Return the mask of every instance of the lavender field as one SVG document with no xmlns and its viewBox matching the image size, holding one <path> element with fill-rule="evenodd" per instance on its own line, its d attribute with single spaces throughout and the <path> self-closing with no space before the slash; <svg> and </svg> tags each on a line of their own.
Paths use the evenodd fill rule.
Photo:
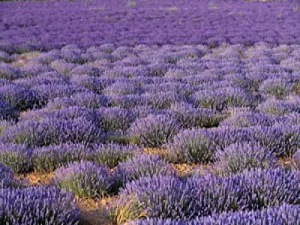
<svg viewBox="0 0 300 225">
<path fill-rule="evenodd" d="M 43 1 L 0 1 L 0 225 L 246 225 L 300 225 L 300 4 L 298 0 L 247 1 L 241 0 L 190 0 L 143 0 L 137 1 L 109 0 L 70 1 L 47 0 Z"/>
</svg>

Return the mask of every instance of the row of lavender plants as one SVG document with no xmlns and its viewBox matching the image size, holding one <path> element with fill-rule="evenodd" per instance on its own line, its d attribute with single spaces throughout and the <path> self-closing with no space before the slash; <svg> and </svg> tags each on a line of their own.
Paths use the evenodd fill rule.
<svg viewBox="0 0 300 225">
<path fill-rule="evenodd" d="M 300 16 L 299 12 L 300 8 L 298 0 L 256 0 L 248 1 L 244 0 L 234 1 L 215 0 L 189 1 L 178 1 L 166 0 L 162 1 L 156 0 L 151 1 L 119 0 L 111 1 L 107 0 L 79 1 L 65 1 L 16 1 L 0 2 L 0 16 L 5 19 L 0 19 L 0 49 L 6 49 L 10 51 L 27 51 L 31 49 L 49 49 L 61 47 L 67 44 L 75 44 L 85 47 L 107 43 L 113 43 L 130 46 L 140 44 L 208 44 L 212 45 L 225 42 L 235 44 L 241 43 L 250 44 L 262 41 L 277 44 L 283 43 L 288 44 L 300 44 L 299 24 Z"/>
<path fill-rule="evenodd" d="M 238 45 L 222 45 L 215 47 L 200 45 L 186 45 L 182 46 L 166 45 L 159 47 L 143 45 L 132 47 L 119 47 L 109 44 L 84 49 L 74 45 L 69 45 L 57 50 L 42 52 L 37 51 L 20 54 L 0 53 L 0 186 L 0 224 L 79 224 L 80 214 L 74 203 L 74 196 L 94 199 L 110 196 L 117 196 L 109 207 L 116 224 L 268 224 L 293 225 L 299 222 L 300 186 L 300 132 L 299 121 L 300 45 L 273 45 L 258 43 L 252 46 Z M 54 177 L 48 186 L 26 187 L 26 183 L 13 179 L 13 173 L 24 173 L 33 171 L 47 173 L 54 172 Z M 208 166 L 182 173 L 173 165 L 182 163 L 195 164 L 208 164 Z M 284 165 L 279 161 L 286 158 L 290 161 Z"/>
</svg>

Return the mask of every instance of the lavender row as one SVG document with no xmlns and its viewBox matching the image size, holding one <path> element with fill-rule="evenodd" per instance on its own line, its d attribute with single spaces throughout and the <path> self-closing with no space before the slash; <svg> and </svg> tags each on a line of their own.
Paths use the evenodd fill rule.
<svg viewBox="0 0 300 225">
<path fill-rule="evenodd" d="M 298 205 L 289 205 L 283 204 L 282 206 L 276 207 L 269 207 L 269 208 L 257 211 L 240 211 L 233 213 L 226 213 L 210 217 L 206 217 L 190 221 L 181 221 L 169 219 L 150 219 L 131 221 L 127 224 L 134 225 L 214 225 L 225 224 L 240 225 L 263 224 L 276 224 L 281 225 L 296 224 L 300 221 L 299 214 L 300 209 Z"/>
<path fill-rule="evenodd" d="M 172 176 L 165 176 L 145 177 L 127 184 L 125 188 L 120 192 L 120 198 L 116 204 L 116 219 L 120 223 L 139 218 L 152 218 L 181 220 L 186 221 L 200 217 L 223 213 L 224 212 L 233 212 L 241 210 L 259 210 L 274 206 L 279 206 L 283 204 L 299 204 L 299 171 L 295 172 L 287 171 L 279 169 L 249 171 L 226 177 L 221 177 L 208 175 L 202 176 L 195 175 L 185 180 L 181 180 Z"/>
<path fill-rule="evenodd" d="M 107 1 L 94 1 L 89 3 L 77 1 L 72 2 L 66 1 L 20 2 L 1 2 L 1 14 L 3 19 L 0 25 L 1 33 L 0 37 L 1 49 L 8 49 L 14 51 L 26 51 L 32 49 L 48 49 L 60 47 L 67 44 L 77 44 L 83 47 L 108 43 L 114 43 L 118 45 L 157 44 L 216 44 L 225 42 L 234 44 L 241 43 L 249 44 L 262 41 L 276 44 L 280 43 L 289 44 L 299 44 L 299 6 L 296 1 L 283 2 L 277 1 L 268 1 L 264 2 L 258 1 L 216 1 L 212 2 L 208 0 L 199 2 L 193 1 L 188 3 L 182 2 L 175 2 L 170 0 L 145 2 L 119 0 L 113 2 Z M 32 11 L 38 7 L 40 11 Z"/>
</svg>

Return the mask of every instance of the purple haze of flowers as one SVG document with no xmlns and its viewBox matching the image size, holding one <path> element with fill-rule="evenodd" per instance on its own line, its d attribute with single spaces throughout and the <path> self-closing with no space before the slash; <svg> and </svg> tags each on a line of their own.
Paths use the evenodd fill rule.
<svg viewBox="0 0 300 225">
<path fill-rule="evenodd" d="M 119 1 L 112 3 L 108 1 L 96 1 L 87 5 L 83 2 L 30 2 L 7 2 L 1 3 L 1 13 L 5 20 L 1 22 L 2 31 L 0 37 L 2 50 L 6 49 L 24 51 L 31 48 L 44 49 L 56 48 L 70 43 L 85 47 L 110 43 L 119 45 L 152 44 L 216 44 L 225 42 L 237 44 L 238 43 L 249 44 L 262 41 L 275 44 L 279 43 L 292 44 L 299 44 L 299 30 L 296 25 L 299 20 L 299 14 L 295 11 L 296 1 L 286 4 L 286 2 L 262 2 L 229 1 L 217 1 L 213 3 L 207 0 L 199 2 L 195 1 L 189 3 L 181 2 L 176 2 L 169 0 L 162 2 L 157 0 L 144 3 L 137 2 L 134 6 L 130 6 L 127 2 Z M 83 63 L 81 53 L 75 46 L 70 46 L 62 51 L 62 55 L 66 60 L 78 63 Z M 32 8 L 39 8 L 39 12 L 33 15 Z M 49 27 L 46 32 L 42 27 Z M 78 15 L 82 20 L 76 20 Z M 34 26 L 35 32 L 31 31 Z M 70 29 L 65 29 L 66 25 Z M 213 21 L 221 21 L 216 23 Z"/>
<path fill-rule="evenodd" d="M 26 225 L 31 224 L 46 224 L 69 225 L 75 225 L 79 224 L 80 216 L 80 212 L 78 208 L 76 208 L 73 202 L 73 195 L 62 191 L 54 187 L 47 187 L 38 186 L 22 189 L 1 189 L 0 194 L 0 223 L 3 224 Z"/>
<path fill-rule="evenodd" d="M 60 168 L 55 171 L 54 181 L 57 186 L 62 189 L 68 191 L 73 192 L 76 196 L 83 197 L 93 197 L 91 198 L 99 197 L 103 197 L 108 194 L 110 189 L 112 185 L 112 178 L 107 169 L 99 165 L 93 164 L 95 163 L 84 161 L 79 162 L 75 162 L 68 165 Z"/>
<path fill-rule="evenodd" d="M 180 127 L 177 121 L 166 115 L 150 115 L 145 118 L 138 119 L 132 123 L 128 131 L 129 136 L 136 140 L 138 144 L 144 145 L 148 147 L 158 147 L 166 143 L 179 131 Z"/>
</svg>

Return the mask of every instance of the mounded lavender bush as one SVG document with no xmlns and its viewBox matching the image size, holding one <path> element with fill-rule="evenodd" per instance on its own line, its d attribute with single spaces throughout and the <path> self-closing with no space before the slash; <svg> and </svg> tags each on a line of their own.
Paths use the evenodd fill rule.
<svg viewBox="0 0 300 225">
<path fill-rule="evenodd" d="M 183 163 L 185 162 L 190 163 L 194 163 L 198 162 L 201 163 L 205 163 L 210 162 L 213 158 L 215 151 L 213 147 L 213 142 L 212 144 L 209 131 L 204 129 L 187 129 L 189 130 L 184 130 L 180 132 L 166 145 L 167 151 L 166 155 L 167 159 L 174 162 Z"/>
<path fill-rule="evenodd" d="M 79 162 L 75 162 L 68 165 L 60 168 L 55 171 L 54 181 L 57 187 L 62 189 L 73 193 L 79 197 L 85 197 L 92 198 L 103 197 L 109 194 L 112 183 L 112 176 L 110 175 L 108 170 L 103 167 L 99 165 L 93 164 L 95 163 L 84 161 Z"/>
<path fill-rule="evenodd" d="M 52 172 L 58 168 L 62 166 L 64 166 L 70 163 L 75 161 L 79 161 L 84 158 L 86 150 L 85 148 L 86 147 L 81 144 L 61 144 L 57 145 L 50 145 L 45 147 L 37 148 L 33 149 L 31 158 L 33 166 L 34 171 L 38 172 L 47 173 Z"/>
<path fill-rule="evenodd" d="M 22 77 L 21 71 L 20 70 L 5 63 L 0 63 L 0 76 L 1 80 L 3 78 L 9 80 L 14 80 Z"/>
<path fill-rule="evenodd" d="M 134 155 L 142 153 L 142 149 L 139 147 L 135 145 L 129 144 L 131 145 L 123 145 L 111 143 L 109 144 L 102 144 L 94 146 L 91 150 L 86 153 L 85 158 L 90 161 L 103 165 L 107 167 L 112 168 L 116 167 L 119 163 L 124 161 L 134 156 Z"/>
<path fill-rule="evenodd" d="M 211 215 L 215 213 L 243 210 L 257 210 L 272 206 L 278 206 L 284 203 L 291 204 L 299 204 L 299 198 L 297 193 L 299 192 L 299 172 L 290 171 L 286 171 L 280 168 L 276 168 L 278 169 L 245 171 L 228 177 L 223 177 L 212 175 L 201 176 L 196 175 L 188 179 L 188 183 L 192 186 L 191 190 L 196 202 L 197 213 L 199 217 L 204 216 Z"/>
<path fill-rule="evenodd" d="M 15 173 L 26 172 L 30 171 L 32 169 L 31 154 L 32 153 L 31 149 L 28 149 L 25 145 L 19 144 L 21 145 L 15 144 L 6 144 L 0 143 L 0 163 L 2 163 L 7 166 L 11 168 Z"/>
<path fill-rule="evenodd" d="M 0 205 L 0 224 L 13 224 L 17 225 L 32 224 L 46 224 L 69 225 L 75 225 L 79 223 L 80 217 L 79 209 L 74 206 L 72 194 L 64 192 L 54 187 L 47 187 L 38 186 L 22 189 L 2 189 L 0 193 L 1 204 Z"/>
<path fill-rule="evenodd" d="M 257 109 L 261 112 L 274 115 L 281 116 L 288 113 L 297 112 L 299 107 L 291 102 L 289 102 L 285 100 L 271 99 L 266 100 L 268 101 L 263 102 L 257 106 Z"/>
<path fill-rule="evenodd" d="M 271 152 L 276 156 L 281 157 L 288 157 L 292 156 L 299 146 L 300 140 L 300 130 L 299 126 L 287 126 L 284 124 L 278 124 L 273 126 L 267 127 L 262 127 L 258 126 L 250 128 L 249 129 L 251 135 L 251 139 L 259 143 Z"/>
<path fill-rule="evenodd" d="M 0 187 L 2 191 L 2 188 L 6 188 L 12 185 L 13 175 L 12 170 L 8 167 L 1 163 L 0 164 Z"/>
<path fill-rule="evenodd" d="M 192 97 L 194 101 L 194 102 L 198 107 L 202 107 L 207 108 L 218 110 L 223 110 L 230 106 L 241 107 L 251 106 L 252 105 L 252 101 L 249 95 L 241 89 L 239 88 L 228 87 L 228 88 L 219 89 L 213 90 L 202 90 L 198 92 L 195 92 L 193 96 Z"/>
<path fill-rule="evenodd" d="M 108 104 L 108 98 L 105 96 L 87 92 L 79 92 L 81 93 L 77 93 L 71 96 L 70 99 L 74 101 L 76 105 L 81 106 L 79 107 L 94 108 L 98 108 L 109 105 Z"/>
<path fill-rule="evenodd" d="M 103 107 L 98 110 L 99 116 L 98 120 L 98 124 L 101 129 L 106 132 L 112 131 L 116 131 L 120 130 L 123 131 L 127 130 L 130 126 L 130 124 L 137 118 L 131 110 L 124 109 L 117 107 L 106 107 L 108 108 Z"/>
<path fill-rule="evenodd" d="M 266 98 L 271 97 L 275 97 L 280 99 L 285 97 L 289 95 L 291 92 L 292 87 L 291 84 L 284 80 L 279 78 L 275 79 L 270 78 L 270 79 L 265 80 L 261 85 L 260 87 L 260 91 Z"/>
<path fill-rule="evenodd" d="M 182 97 L 175 92 L 173 91 L 163 91 L 165 92 L 160 91 L 162 92 L 152 93 L 146 93 L 142 95 L 141 96 L 143 100 L 144 102 L 145 100 L 145 105 L 149 106 L 155 109 L 166 109 L 170 108 L 172 104 L 181 100 L 182 100 Z"/>
<path fill-rule="evenodd" d="M 143 155 L 138 155 L 134 157 L 130 158 L 123 162 L 120 162 L 116 170 L 117 175 L 123 185 L 133 180 L 136 180 L 142 177 L 152 177 L 156 175 L 174 175 L 175 171 L 171 165 L 156 155 L 147 155 L 141 154 Z"/>
<path fill-rule="evenodd" d="M 176 118 L 181 125 L 185 128 L 200 127 L 211 127 L 218 126 L 222 118 L 222 116 L 213 110 L 207 109 L 195 108 L 191 105 L 187 103 L 183 102 L 178 102 L 180 103 L 176 103 L 171 106 L 171 110 L 173 111 L 174 118 Z"/>
<path fill-rule="evenodd" d="M 78 85 L 91 91 L 98 94 L 102 94 L 104 89 L 114 83 L 114 79 L 106 77 L 96 77 L 85 75 L 73 75 L 70 79 L 70 81 L 74 84 Z"/>
<path fill-rule="evenodd" d="M 166 115 L 150 115 L 145 118 L 138 119 L 132 123 L 128 131 L 129 137 L 136 139 L 137 143 L 149 147 L 159 147 L 164 144 L 168 142 L 179 130 L 180 126 L 177 121 Z"/>
<path fill-rule="evenodd" d="M 38 106 L 42 105 L 42 100 L 41 100 L 36 92 L 32 90 L 26 89 L 20 86 L 14 85 L 5 85 L 1 87 L 0 88 L 0 98 L 4 99 L 7 102 L 13 107 L 14 107 L 20 110 L 24 110 L 31 109 L 35 107 L 40 107 Z"/>
<path fill-rule="evenodd" d="M 77 143 L 81 143 L 87 145 L 93 142 L 97 142 L 101 137 L 101 131 L 91 122 L 81 117 L 72 120 L 56 119 L 48 119 L 48 118 L 37 121 L 23 121 L 13 126 L 6 128 L 2 137 L 5 142 L 9 142 L 19 144 L 24 144 L 28 146 L 46 146 L 52 144 L 57 144 L 69 142 Z"/>
<path fill-rule="evenodd" d="M 272 126 L 275 122 L 275 121 L 274 117 L 267 115 L 269 114 L 250 112 L 245 112 L 243 113 L 235 113 L 230 117 L 222 121 L 220 125 L 223 126 L 243 127 L 249 127 L 258 125 L 263 126 Z"/>
<path fill-rule="evenodd" d="M 257 143 L 253 142 L 242 142 L 238 143 L 235 143 L 226 147 L 223 151 L 216 151 L 216 159 L 219 161 L 218 164 L 220 167 L 220 172 L 226 174 L 240 172 L 244 170 L 250 170 L 259 168 L 264 169 L 273 168 L 277 166 L 277 158 L 273 154 L 263 147 Z"/>
<path fill-rule="evenodd" d="M 195 213 L 194 202 L 193 197 L 189 193 L 190 191 L 188 186 L 178 178 L 171 176 L 157 176 L 153 177 L 143 177 L 136 181 L 133 181 L 127 184 L 125 188 L 120 191 L 120 198 L 116 205 L 115 213 L 117 222 L 118 224 L 139 218 L 164 218 L 183 219 L 187 220 L 193 217 Z"/>
</svg>

